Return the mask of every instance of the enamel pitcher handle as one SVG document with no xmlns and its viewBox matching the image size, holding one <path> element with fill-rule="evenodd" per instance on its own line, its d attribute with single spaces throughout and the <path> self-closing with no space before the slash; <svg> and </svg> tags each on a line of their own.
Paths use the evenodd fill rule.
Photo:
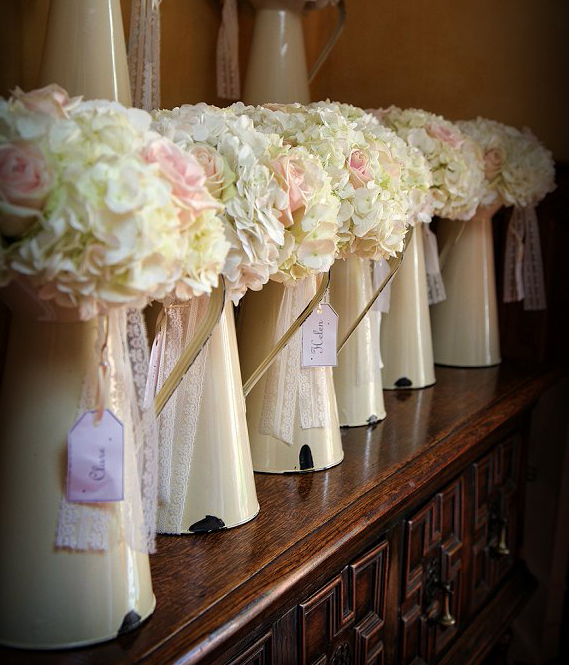
<svg viewBox="0 0 569 665">
<path fill-rule="evenodd" d="M 225 305 L 225 284 L 222 276 L 220 276 L 220 285 L 211 291 L 206 312 L 199 325 L 196 332 L 191 341 L 183 352 L 156 396 L 154 402 L 156 416 L 158 417 L 191 366 L 209 339 L 215 327 L 219 321 Z M 156 326 L 158 330 L 160 319 Z"/>
<path fill-rule="evenodd" d="M 467 222 L 465 221 L 458 221 L 453 224 L 451 233 L 447 237 L 444 244 L 439 253 L 439 262 L 440 270 L 442 271 L 448 257 L 448 255 L 453 246 L 458 242 L 466 226 Z"/>
<path fill-rule="evenodd" d="M 314 296 L 290 327 L 245 383 L 243 387 L 245 398 L 269 368 L 279 353 L 286 345 L 319 303 L 323 297 L 329 284 L 330 276 L 329 272 L 322 273 L 322 280 Z"/>
<path fill-rule="evenodd" d="M 336 6 L 338 13 L 338 19 L 335 29 L 322 50 L 314 64 L 311 68 L 308 75 L 308 83 L 311 83 L 327 58 L 330 52 L 336 43 L 344 27 L 346 20 L 346 9 L 344 0 L 340 0 Z"/>
<path fill-rule="evenodd" d="M 404 254 L 415 228 L 411 227 L 406 234 L 404 238 L 402 251 L 395 256 L 387 259 L 390 270 L 372 296 L 363 310 L 350 327 L 345 335 L 339 342 L 337 348 L 337 353 L 339 353 L 356 329 L 359 324 L 371 308 L 377 298 L 400 267 Z"/>
</svg>

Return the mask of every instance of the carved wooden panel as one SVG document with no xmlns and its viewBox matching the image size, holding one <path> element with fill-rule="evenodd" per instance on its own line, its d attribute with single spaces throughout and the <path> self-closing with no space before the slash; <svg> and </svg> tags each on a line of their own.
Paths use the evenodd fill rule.
<svg viewBox="0 0 569 665">
<path fill-rule="evenodd" d="M 305 602 L 298 606 L 299 648 L 298 664 L 305 665 L 383 665 L 386 587 L 388 564 L 388 542 L 383 542 L 347 567 L 329 583 Z"/>
<path fill-rule="evenodd" d="M 512 565 L 517 554 L 517 527 L 518 512 L 517 508 L 520 470 L 520 445 L 518 437 L 511 437 L 496 446 L 493 450 L 472 466 L 473 507 L 472 564 L 470 611 L 474 612 L 481 606 L 488 596 Z"/>
<path fill-rule="evenodd" d="M 438 493 L 421 509 L 405 522 L 405 538 L 403 556 L 402 596 L 400 622 L 400 661 L 405 665 L 416 665 L 433 662 L 436 657 L 455 636 L 461 620 L 460 601 L 462 593 L 463 565 L 464 482 L 462 476 Z M 445 593 L 449 599 L 450 614 L 456 621 L 456 625 L 446 627 L 440 624 L 445 608 Z"/>
<path fill-rule="evenodd" d="M 229 662 L 228 665 L 272 665 L 273 661 L 272 632 L 269 632 L 251 646 L 237 657 Z"/>
</svg>

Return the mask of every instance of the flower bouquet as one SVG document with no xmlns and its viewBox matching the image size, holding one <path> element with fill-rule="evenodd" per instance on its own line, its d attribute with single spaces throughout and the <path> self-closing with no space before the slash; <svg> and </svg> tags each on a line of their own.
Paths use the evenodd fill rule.
<svg viewBox="0 0 569 665">
<path fill-rule="evenodd" d="M 261 133 L 249 118 L 231 110 L 199 104 L 155 113 L 155 127 L 202 163 L 208 175 L 207 183 L 210 190 L 225 205 L 221 217 L 230 247 L 223 271 L 229 299 L 237 304 L 247 290 L 258 291 L 271 277 L 278 281 L 301 281 L 306 275 L 329 268 L 336 250 L 335 225 L 338 204 L 332 195 L 329 182 L 317 159 L 304 150 L 284 146 L 278 135 Z M 237 525 L 254 517 L 258 510 L 254 486 L 232 312 L 229 304 L 217 340 L 216 333 L 190 374 L 169 414 L 165 412 L 161 447 L 166 473 L 160 483 L 163 508 L 159 508 L 159 528 L 168 532 L 209 531 Z M 175 325 L 175 317 L 190 316 L 190 309 L 167 308 L 168 324 L 172 330 L 186 331 L 186 320 Z M 166 354 L 178 354 L 171 335 L 166 338 Z M 189 470 L 182 484 L 177 478 L 189 466 Z"/>
<path fill-rule="evenodd" d="M 150 115 L 113 102 L 72 99 L 58 86 L 25 93 L 18 89 L 9 100 L 0 99 L 0 279 L 4 287 L 0 295 L 13 311 L 0 403 L 2 423 L 2 509 L 0 516 L 4 539 L 1 583 L 4 595 L 0 639 L 8 645 L 46 648 L 82 645 L 109 639 L 140 624 L 154 609 L 147 552 L 154 548 L 156 497 L 156 432 L 153 405 L 143 400 L 148 362 L 146 336 L 139 310 L 150 300 L 175 294 L 179 299 L 209 291 L 216 281 L 227 251 L 221 222 L 215 217 L 220 206 L 206 190 L 203 169 L 196 160 L 150 130 Z M 109 446 L 101 444 L 86 479 L 76 473 L 91 459 L 70 444 L 78 438 L 89 448 L 101 432 L 111 432 Z M 103 484 L 102 496 L 88 482 L 107 478 L 123 491 Z M 69 431 L 69 467 L 63 468 Z"/>
<path fill-rule="evenodd" d="M 446 295 L 440 272 L 437 239 L 429 228 L 426 217 L 413 238 L 401 270 L 395 279 L 392 288 L 396 296 L 393 306 L 384 318 L 381 340 L 383 356 L 385 360 L 384 377 L 386 388 L 421 388 L 435 383 L 433 352 L 433 343 L 428 306 L 444 300 Z M 448 222 L 451 229 L 462 229 L 461 220 L 468 220 L 473 216 L 483 195 L 484 170 L 480 147 L 454 124 L 435 114 L 417 109 L 401 109 L 392 107 L 374 112 L 381 121 L 393 129 L 413 147 L 418 149 L 426 158 L 432 174 L 430 213 L 454 222 Z M 440 221 L 442 227 L 446 222 Z"/>
<path fill-rule="evenodd" d="M 514 207 L 508 227 L 504 273 L 504 302 L 524 300 L 524 309 L 533 310 L 546 308 L 540 242 L 535 209 L 538 203 L 555 188 L 554 175 L 554 164 L 551 154 L 527 127 L 522 130 L 479 117 L 474 120 L 458 122 L 459 128 L 480 144 L 484 152 L 486 190 L 482 203 L 486 207 L 501 205 Z"/>
<path fill-rule="evenodd" d="M 500 362 L 492 231 L 492 217 L 502 205 L 516 205 L 508 235 L 505 279 L 507 299 L 520 299 L 524 292 L 522 273 L 527 275 L 529 307 L 539 308 L 545 306 L 539 237 L 534 207 L 537 201 L 553 188 L 553 164 L 550 154 L 528 130 L 520 131 L 497 122 L 479 118 L 475 120 L 457 123 L 463 132 L 477 141 L 483 152 L 485 175 L 481 200 L 477 210 L 470 221 L 454 228 L 447 222 L 443 222 L 440 232 L 447 235 L 446 245 L 449 249 L 443 269 L 447 286 L 447 300 L 433 307 L 432 316 L 434 335 L 435 360 L 443 364 L 465 366 L 490 366 Z M 522 260 L 524 240 L 526 244 L 526 262 Z M 475 267 L 477 274 L 475 280 L 470 265 Z"/>
</svg>

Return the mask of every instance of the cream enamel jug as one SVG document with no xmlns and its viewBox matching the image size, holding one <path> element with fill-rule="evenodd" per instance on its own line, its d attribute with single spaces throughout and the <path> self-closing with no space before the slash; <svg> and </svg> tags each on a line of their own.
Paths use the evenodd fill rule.
<svg viewBox="0 0 569 665">
<path fill-rule="evenodd" d="M 380 333 L 381 355 L 384 365 L 382 371 L 383 384 L 385 389 L 410 388 L 423 388 L 435 383 L 432 334 L 428 301 L 422 223 L 419 223 L 410 241 L 400 268 L 391 285 L 391 301 L 389 312 L 383 314 Z"/>
<path fill-rule="evenodd" d="M 78 401 L 87 366 L 94 349 L 94 323 L 49 321 L 39 323 L 34 305 L 31 312 L 22 311 L 24 304 L 19 297 L 12 317 L 5 368 L 0 389 L 0 405 L 2 436 L 0 470 L 2 476 L 0 520 L 4 541 L 1 551 L 0 578 L 0 643 L 34 649 L 50 649 L 80 646 L 108 640 L 135 628 L 152 613 L 155 603 L 151 582 L 148 554 L 139 552 L 123 541 L 103 551 L 74 551 L 55 547 L 54 543 L 59 505 L 65 490 L 65 473 L 67 432 L 77 414 Z M 82 95 L 87 99 L 106 98 L 129 105 L 131 101 L 120 0 L 51 0 L 39 81 L 40 86 L 57 82 L 72 95 Z M 134 446 L 130 430 L 126 429 L 126 450 Z"/>
<path fill-rule="evenodd" d="M 39 84 L 44 86 L 55 82 L 65 88 L 70 95 L 83 95 L 88 99 L 110 99 L 131 106 L 131 97 L 120 0 L 51 0 L 46 31 Z"/>
<path fill-rule="evenodd" d="M 0 426 L 2 431 L 0 450 L 0 529 L 3 535 L 0 559 L 0 642 L 7 645 L 35 649 L 52 649 L 81 646 L 107 640 L 136 627 L 154 611 L 155 600 L 152 590 L 148 555 L 136 550 L 121 536 L 106 549 L 73 550 L 55 546 L 61 500 L 65 496 L 67 459 L 67 433 L 77 418 L 83 382 L 95 358 L 97 322 L 40 321 L 23 308 L 25 297 L 18 295 L 16 309 L 12 314 L 6 360 L 0 390 Z M 127 410 L 115 414 L 124 424 L 125 464 L 134 464 L 134 432 Z M 118 534 L 124 531 L 123 514 L 114 502 L 104 509 L 115 523 Z"/>
<path fill-rule="evenodd" d="M 370 310 L 345 345 L 338 357 L 338 365 L 334 370 L 334 382 L 339 415 L 340 426 L 358 426 L 373 423 L 384 419 L 386 415 L 384 403 L 379 347 L 379 330 L 381 313 L 374 310 Z M 332 267 L 331 276 L 331 303 L 339 317 L 339 331 L 340 337 L 345 334 L 349 325 L 366 306 L 372 296 L 372 279 L 370 261 L 356 256 L 343 260 L 337 260 Z"/>
<path fill-rule="evenodd" d="M 188 359 L 198 358 L 185 375 L 187 365 L 169 375 L 176 376 L 163 397 L 159 391 L 157 398 L 157 409 L 161 414 L 159 423 L 161 427 L 158 531 L 163 533 L 192 534 L 205 533 L 238 526 L 254 518 L 259 510 L 255 487 L 250 445 L 232 305 L 227 301 L 209 340 L 198 356 L 196 346 Z M 202 316 L 203 297 L 191 302 L 184 308 L 166 308 L 166 315 L 158 319 L 157 335 L 176 335 L 178 330 L 186 330 L 192 315 L 209 325 L 206 318 L 223 305 L 223 297 L 218 289 L 209 300 L 208 312 Z M 263 362 L 257 357 L 255 376 L 260 378 L 274 360 L 280 347 L 272 344 L 266 347 Z M 324 288 L 320 288 L 284 337 L 285 341 L 310 313 L 322 295 Z M 170 371 L 167 357 L 160 362 Z M 262 289 L 270 289 L 270 283 Z M 177 383 L 180 387 L 174 392 Z"/>
<path fill-rule="evenodd" d="M 440 219 L 437 231 L 441 253 L 441 269 L 447 295 L 446 300 L 431 307 L 431 319 L 433 335 L 434 359 L 437 364 L 462 367 L 482 367 L 500 364 L 500 352 L 492 225 L 492 217 L 502 204 L 497 204 L 492 207 L 480 207 L 470 221 L 462 222 Z"/>
<path fill-rule="evenodd" d="M 322 64 L 341 32 L 345 18 L 345 8 L 342 0 L 338 3 L 339 19 L 338 25 L 309 74 L 306 62 L 302 22 L 302 13 L 307 3 L 303 0 L 252 0 L 256 14 L 248 66 L 244 84 L 243 101 L 248 104 L 259 105 L 267 102 L 286 103 L 296 102 L 305 104 L 310 101 L 309 84 Z"/>
</svg>

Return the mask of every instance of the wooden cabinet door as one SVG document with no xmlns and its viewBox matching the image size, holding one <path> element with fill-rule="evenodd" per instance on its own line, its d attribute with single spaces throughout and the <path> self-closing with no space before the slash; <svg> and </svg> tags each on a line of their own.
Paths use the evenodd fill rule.
<svg viewBox="0 0 569 665">
<path fill-rule="evenodd" d="M 518 536 L 520 475 L 521 471 L 520 458 L 520 436 L 511 436 L 496 446 L 487 454 L 473 465 L 470 470 L 470 479 L 473 503 L 471 561 L 471 587 L 469 597 L 469 614 L 473 614 L 480 609 L 485 601 L 512 566 L 518 554 L 519 544 Z"/>
<path fill-rule="evenodd" d="M 299 631 L 299 665 L 352 665 L 383 665 L 386 594 L 389 549 L 387 541 L 384 541 L 346 567 L 337 577 L 298 607 Z"/>
<path fill-rule="evenodd" d="M 229 661 L 229 665 L 384 665 L 385 620 L 389 548 L 388 542 L 384 540 L 347 566 L 327 584 L 280 618 L 267 633 L 238 656 Z"/>
<path fill-rule="evenodd" d="M 400 610 L 400 662 L 404 665 L 417 665 L 434 662 L 443 649 L 453 640 L 462 621 L 461 609 L 464 580 L 463 552 L 464 516 L 464 478 L 460 477 L 433 496 L 429 502 L 405 521 L 402 572 L 402 598 Z M 455 621 L 455 625 L 444 625 L 443 617 L 450 615 Z"/>
</svg>

